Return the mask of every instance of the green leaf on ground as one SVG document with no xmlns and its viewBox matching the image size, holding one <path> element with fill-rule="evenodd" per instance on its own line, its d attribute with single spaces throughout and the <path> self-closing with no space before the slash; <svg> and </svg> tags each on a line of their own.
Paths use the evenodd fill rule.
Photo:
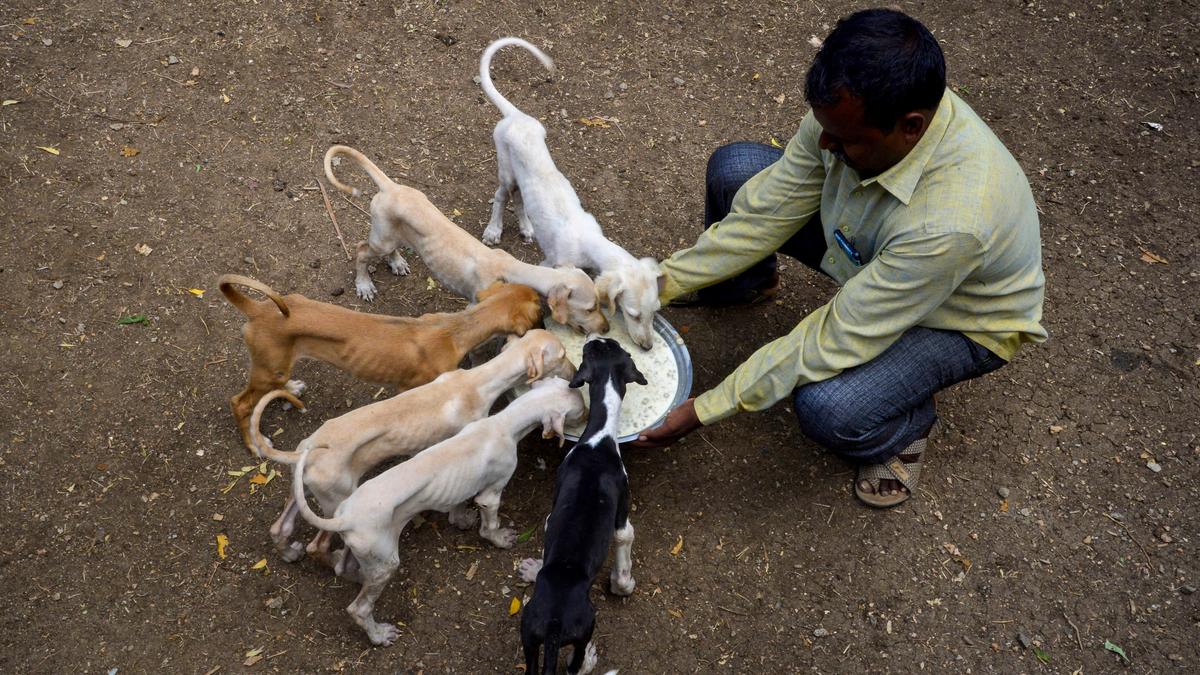
<svg viewBox="0 0 1200 675">
<path fill-rule="evenodd" d="M 1035 645 L 1031 648 L 1037 658 L 1042 662 L 1048 664 L 1050 661 L 1050 657 L 1048 653 Z"/>
<path fill-rule="evenodd" d="M 537 526 L 535 525 L 526 530 L 519 535 L 516 540 L 519 543 L 524 543 L 530 539 Z"/>
<path fill-rule="evenodd" d="M 116 322 L 120 325 L 143 324 L 149 325 L 149 321 L 146 315 L 141 314 L 122 317 Z"/>
<path fill-rule="evenodd" d="M 1131 663 L 1131 661 L 1121 647 L 1115 644 L 1110 641 L 1106 640 L 1104 644 L 1105 649 L 1116 654 L 1122 658 L 1126 664 Z"/>
</svg>

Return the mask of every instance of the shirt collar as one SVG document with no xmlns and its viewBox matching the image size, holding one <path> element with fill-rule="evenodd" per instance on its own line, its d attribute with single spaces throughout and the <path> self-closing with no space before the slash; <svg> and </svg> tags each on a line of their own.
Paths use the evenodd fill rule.
<svg viewBox="0 0 1200 675">
<path fill-rule="evenodd" d="M 925 169 L 945 134 L 954 115 L 953 104 L 953 95 L 948 89 L 944 94 L 927 129 L 917 144 L 901 161 L 878 176 L 863 181 L 861 185 L 868 185 L 873 182 L 877 183 L 904 204 L 908 204 Z"/>
</svg>

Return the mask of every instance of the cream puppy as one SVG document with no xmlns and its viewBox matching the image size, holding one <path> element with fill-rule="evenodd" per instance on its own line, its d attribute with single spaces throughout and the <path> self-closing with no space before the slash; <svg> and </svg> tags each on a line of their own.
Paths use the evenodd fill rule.
<svg viewBox="0 0 1200 675">
<path fill-rule="evenodd" d="M 561 435 L 564 425 L 582 419 L 585 410 L 582 396 L 562 379 L 552 378 L 533 382 L 533 388 L 494 416 L 473 422 L 453 437 L 435 445 L 362 484 L 340 504 L 331 518 L 318 517 L 305 501 L 303 476 L 308 449 L 302 452 L 294 475 L 293 494 L 303 517 L 316 528 L 340 534 L 350 552 L 337 561 L 336 572 L 362 583 L 361 591 L 346 610 L 363 629 L 374 645 L 390 645 L 399 635 L 394 625 L 376 622 L 373 616 L 373 606 L 399 565 L 398 538 L 412 517 L 427 509 L 452 513 L 452 522 L 460 525 L 464 502 L 473 498 L 481 512 L 480 535 L 500 548 L 510 548 L 515 541 L 517 533 L 500 527 L 498 511 L 501 494 L 517 466 L 517 443 L 540 423 L 544 436 Z"/>
<path fill-rule="evenodd" d="M 605 237 L 596 219 L 585 210 L 567 178 L 558 170 L 545 143 L 546 129 L 535 119 L 519 110 L 496 90 L 490 75 L 490 61 L 498 50 L 511 44 L 532 52 L 548 70 L 553 71 L 553 61 L 536 47 L 524 40 L 509 37 L 492 42 L 481 57 L 480 80 L 483 91 L 504 116 L 492 133 L 496 147 L 499 183 L 495 195 L 490 221 L 482 236 L 483 243 L 496 244 L 502 236 L 504 206 L 511 194 L 522 237 L 536 239 L 545 256 L 545 265 L 569 265 L 598 272 L 596 287 L 601 302 L 607 302 L 613 312 L 619 307 L 626 320 L 628 331 L 636 343 L 644 349 L 651 349 L 654 317 L 660 308 L 659 295 L 662 275 L 654 258 L 638 259 Z"/>
</svg>

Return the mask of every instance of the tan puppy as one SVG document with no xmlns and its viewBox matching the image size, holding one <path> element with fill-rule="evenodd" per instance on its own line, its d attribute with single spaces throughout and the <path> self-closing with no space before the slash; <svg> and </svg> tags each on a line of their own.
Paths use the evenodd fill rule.
<svg viewBox="0 0 1200 675">
<path fill-rule="evenodd" d="M 341 502 L 349 497 L 367 471 L 392 458 L 412 455 L 459 432 L 466 424 L 485 417 L 499 397 L 513 387 L 547 377 L 571 378 L 576 371 L 559 340 L 548 331 L 534 328 L 518 339 L 512 337 L 498 356 L 478 367 L 444 373 L 431 382 L 388 399 L 367 405 L 325 422 L 317 431 L 300 442 L 293 453 L 272 448 L 259 429 L 261 414 L 271 400 L 283 397 L 302 408 L 302 404 L 284 389 L 275 390 L 260 399 L 251 418 L 250 428 L 258 456 L 290 465 L 297 464 L 302 453 L 309 452 L 303 482 L 325 513 L 333 513 Z M 304 555 L 303 544 L 289 541 L 299 508 L 290 496 L 283 512 L 271 527 L 271 536 L 284 559 L 292 563 Z M 308 546 L 309 553 L 327 554 L 331 535 L 322 531 Z M 473 519 L 473 511 L 462 515 Z"/>
<path fill-rule="evenodd" d="M 390 645 L 399 635 L 394 625 L 374 621 L 373 606 L 399 565 L 399 537 L 410 520 L 422 511 L 431 510 L 461 514 L 464 502 L 473 498 L 481 511 L 480 535 L 500 548 L 512 547 L 517 533 L 499 527 L 498 508 L 501 494 L 517 466 L 517 443 L 541 423 L 544 436 L 562 433 L 563 426 L 583 418 L 585 408 L 581 394 L 560 378 L 550 378 L 533 383 L 533 388 L 496 415 L 470 423 L 456 435 L 421 452 L 410 459 L 363 483 L 339 505 L 332 519 L 317 516 L 305 501 L 303 476 L 308 450 L 303 451 L 295 472 L 293 496 L 304 519 L 324 531 L 339 532 L 348 550 L 335 567 L 338 573 L 362 583 L 362 590 L 346 610 L 366 632 L 373 645 Z"/>
<path fill-rule="evenodd" d="M 259 398 L 274 389 L 285 388 L 294 395 L 303 390 L 303 382 L 288 380 L 294 362 L 304 357 L 325 361 L 364 380 L 408 389 L 431 381 L 440 374 L 457 368 L 465 355 L 472 349 L 491 338 L 507 334 L 521 335 L 541 322 L 541 300 L 531 287 L 501 283 L 478 294 L 479 303 L 461 312 L 429 314 L 418 317 L 397 317 L 366 314 L 292 294 L 282 297 L 259 281 L 236 275 L 222 275 L 217 282 L 226 299 L 250 319 L 241 330 L 251 358 L 250 377 L 247 386 L 231 399 L 233 413 L 248 449 L 255 450 L 249 430 L 249 418 Z M 250 287 L 266 295 L 271 302 L 254 300 L 233 288 L 235 284 Z"/>
<path fill-rule="evenodd" d="M 347 157 L 360 166 L 380 188 L 370 204 L 372 225 L 368 240 L 357 244 L 356 289 L 361 297 L 370 301 L 377 292 L 366 267 L 372 259 L 386 256 L 393 271 L 398 274 L 407 273 L 408 267 L 397 249 L 404 245 L 411 246 L 424 261 L 434 277 L 450 290 L 470 300 L 476 299 L 479 291 L 498 281 L 523 284 L 533 287 L 546 298 L 554 319 L 586 333 L 607 332 L 608 324 L 599 306 L 594 283 L 583 270 L 572 267 L 551 268 L 523 263 L 504 251 L 490 248 L 453 223 L 418 190 L 393 182 L 372 162 L 360 152 L 347 146 L 335 145 L 325 154 L 324 169 L 330 183 L 347 194 L 360 195 L 360 191 L 343 184 L 333 174 L 332 159 L 337 156 Z"/>
</svg>

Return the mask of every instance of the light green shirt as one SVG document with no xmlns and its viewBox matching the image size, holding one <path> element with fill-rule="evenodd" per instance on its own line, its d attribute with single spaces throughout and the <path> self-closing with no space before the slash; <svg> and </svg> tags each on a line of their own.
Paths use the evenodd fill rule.
<svg viewBox="0 0 1200 675">
<path fill-rule="evenodd" d="M 842 286 L 831 301 L 805 317 L 790 333 L 760 348 L 717 387 L 699 396 L 694 404 L 700 421 L 707 425 L 742 411 L 766 409 L 803 384 L 825 380 L 876 357 L 912 326 L 958 331 L 1008 361 L 1024 342 L 1041 342 L 1047 337 L 1040 321 L 1044 291 L 1038 218 L 1030 187 L 1019 165 L 995 135 L 964 101 L 947 90 L 924 136 L 903 160 L 879 176 L 861 181 L 854 170 L 819 148 L 820 125 L 809 112 L 779 160 L 750 179 L 736 194 L 730 215 L 704 232 L 693 247 L 678 252 L 660 264 L 667 280 L 662 295 L 663 302 L 735 276 L 776 250 L 819 212 L 827 246 L 820 267 Z M 833 239 L 838 228 L 861 255 L 863 266 L 857 266 Z"/>
</svg>

